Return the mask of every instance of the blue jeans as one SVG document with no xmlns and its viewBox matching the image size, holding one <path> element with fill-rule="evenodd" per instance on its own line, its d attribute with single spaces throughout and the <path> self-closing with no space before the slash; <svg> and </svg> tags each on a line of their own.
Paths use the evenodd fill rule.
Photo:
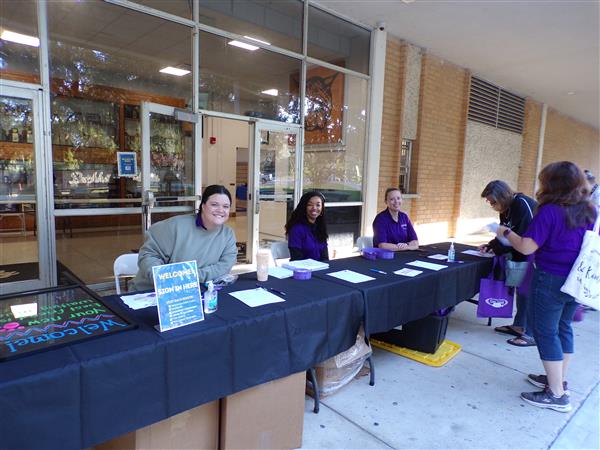
<svg viewBox="0 0 600 450">
<path fill-rule="evenodd" d="M 567 277 L 551 274 L 535 268 L 530 293 L 530 304 L 527 309 L 529 329 L 533 333 L 541 359 L 545 361 L 563 361 L 563 353 L 574 353 L 574 348 L 573 330 L 571 324 L 577 305 L 574 298 L 560 291 L 560 287 L 564 284 Z"/>
</svg>

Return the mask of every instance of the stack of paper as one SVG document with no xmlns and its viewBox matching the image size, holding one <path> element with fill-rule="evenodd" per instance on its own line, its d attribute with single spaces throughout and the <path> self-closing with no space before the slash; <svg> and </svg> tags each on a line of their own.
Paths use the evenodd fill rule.
<svg viewBox="0 0 600 450">
<path fill-rule="evenodd" d="M 300 268 L 315 271 L 327 269 L 329 268 L 329 263 L 317 261 L 313 259 L 307 259 L 303 260 L 290 261 L 282 266 L 291 270 Z"/>
<path fill-rule="evenodd" d="M 152 306 L 156 306 L 157 302 L 155 292 L 149 292 L 151 293 L 129 295 L 121 296 L 122 301 L 129 307 L 135 310 L 144 308 Z"/>
</svg>

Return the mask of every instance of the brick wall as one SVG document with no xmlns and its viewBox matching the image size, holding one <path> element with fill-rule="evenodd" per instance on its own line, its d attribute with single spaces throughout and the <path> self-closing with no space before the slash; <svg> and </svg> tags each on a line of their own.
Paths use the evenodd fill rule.
<svg viewBox="0 0 600 450">
<path fill-rule="evenodd" d="M 542 104 L 527 98 L 525 105 L 523 135 L 517 190 L 531 197 L 534 193 L 538 147 L 539 143 L 539 135 L 541 120 Z"/>
<path fill-rule="evenodd" d="M 542 167 L 551 162 L 565 160 L 569 160 L 575 163 L 583 169 L 589 169 L 596 175 L 597 180 L 600 175 L 600 133 L 591 127 L 549 108 L 546 123 L 546 130 L 544 140 L 544 151 L 542 161 Z"/>
<path fill-rule="evenodd" d="M 399 161 L 400 137 L 403 97 L 403 92 L 406 58 L 406 44 L 394 39 L 388 39 L 386 50 L 386 59 L 384 85 L 384 93 L 382 127 L 381 134 L 380 162 L 379 181 L 378 212 L 386 207 L 383 196 L 387 187 L 398 186 L 399 172 Z"/>
<path fill-rule="evenodd" d="M 453 235 L 460 204 L 460 195 L 462 180 L 462 168 L 470 76 L 466 70 L 431 55 L 424 55 L 421 76 L 420 106 L 416 158 L 417 192 L 421 198 L 413 200 L 412 219 L 415 224 L 438 224 L 437 233 L 443 232 L 445 226 L 448 235 Z"/>
</svg>

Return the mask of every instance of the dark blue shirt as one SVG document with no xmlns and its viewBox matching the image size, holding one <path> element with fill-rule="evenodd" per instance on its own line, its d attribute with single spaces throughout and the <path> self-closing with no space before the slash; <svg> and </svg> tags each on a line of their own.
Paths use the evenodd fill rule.
<svg viewBox="0 0 600 450">
<path fill-rule="evenodd" d="M 386 209 L 378 214 L 373 221 L 373 230 L 374 234 L 373 239 L 373 244 L 375 248 L 381 243 L 389 243 L 394 244 L 403 243 L 407 243 L 414 240 L 418 240 L 417 235 L 410 220 L 406 214 L 402 212 L 398 212 L 398 220 L 396 223 L 388 209 Z"/>
<path fill-rule="evenodd" d="M 319 242 L 316 235 L 316 225 L 312 224 L 297 223 L 288 231 L 288 246 L 290 250 L 291 260 L 300 259 L 306 259 L 310 258 L 316 260 L 328 260 L 328 251 L 327 242 Z"/>
</svg>

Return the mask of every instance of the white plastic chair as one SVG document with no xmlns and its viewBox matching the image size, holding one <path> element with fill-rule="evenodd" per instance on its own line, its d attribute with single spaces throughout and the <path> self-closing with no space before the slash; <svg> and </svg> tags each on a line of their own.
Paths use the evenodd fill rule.
<svg viewBox="0 0 600 450">
<path fill-rule="evenodd" d="M 138 267 L 137 263 L 138 259 L 138 254 L 132 253 L 130 254 L 124 254 L 117 257 L 114 263 L 113 267 L 115 282 L 116 292 L 119 296 L 121 294 L 120 283 L 120 276 L 129 276 L 131 277 L 136 275 L 138 271 Z"/>
<path fill-rule="evenodd" d="M 368 236 L 362 236 L 357 239 L 356 244 L 356 246 L 360 252 L 364 248 L 374 247 L 373 246 L 373 238 Z"/>
<path fill-rule="evenodd" d="M 278 259 L 290 259 L 290 254 L 287 241 L 278 241 L 272 243 L 270 247 L 272 257 L 276 266 L 278 265 L 277 262 Z"/>
</svg>

